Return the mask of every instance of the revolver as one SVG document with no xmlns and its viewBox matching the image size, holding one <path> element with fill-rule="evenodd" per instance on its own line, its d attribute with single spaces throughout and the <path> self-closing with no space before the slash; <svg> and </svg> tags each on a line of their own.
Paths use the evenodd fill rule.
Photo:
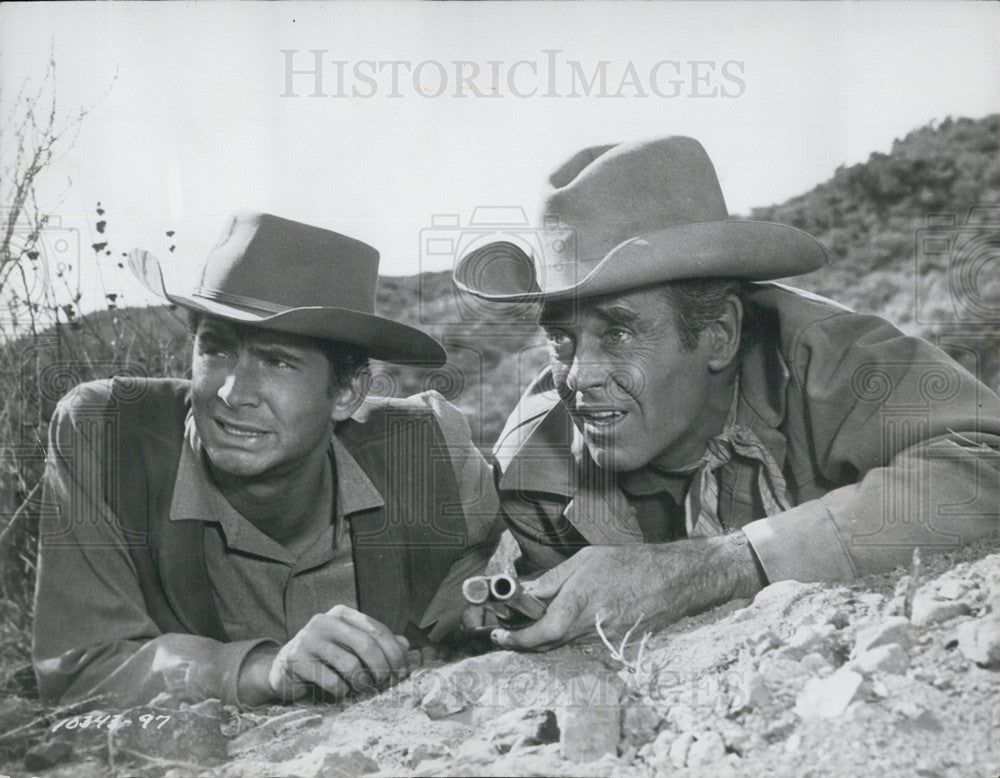
<svg viewBox="0 0 1000 778">
<path fill-rule="evenodd" d="M 474 605 L 482 605 L 491 609 L 503 626 L 522 627 L 541 618 L 546 610 L 546 605 L 539 599 L 524 591 L 520 580 L 514 575 L 506 573 L 489 576 L 474 576 L 464 580 L 462 590 L 466 601 Z"/>
</svg>

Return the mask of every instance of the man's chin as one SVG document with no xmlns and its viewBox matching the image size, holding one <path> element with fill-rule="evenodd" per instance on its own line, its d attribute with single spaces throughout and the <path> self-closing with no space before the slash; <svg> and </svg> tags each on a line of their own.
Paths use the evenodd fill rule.
<svg viewBox="0 0 1000 778">
<path fill-rule="evenodd" d="M 586 447 L 593 461 L 603 470 L 611 472 L 627 472 L 640 468 L 645 463 L 637 462 L 641 457 L 635 452 L 623 451 L 619 448 L 595 445 L 588 441 Z"/>
</svg>

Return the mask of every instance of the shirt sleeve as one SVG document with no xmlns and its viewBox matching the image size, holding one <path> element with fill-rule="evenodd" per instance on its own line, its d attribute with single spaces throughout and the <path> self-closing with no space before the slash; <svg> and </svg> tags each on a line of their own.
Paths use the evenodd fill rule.
<svg viewBox="0 0 1000 778">
<path fill-rule="evenodd" d="M 107 425 L 86 422 L 100 417 L 108 403 L 107 383 L 80 386 L 58 404 L 49 427 L 49 449 L 44 476 L 32 656 L 42 698 L 50 701 L 69 702 L 92 698 L 128 705 L 143 704 L 164 691 L 189 701 L 215 698 L 237 704 L 237 680 L 243 660 L 254 647 L 269 641 L 253 640 L 225 643 L 201 636 L 161 632 L 147 613 L 136 568 L 128 550 L 129 537 L 103 496 L 105 481 L 113 477 Z"/>
<path fill-rule="evenodd" d="M 437 641 L 458 627 L 466 603 L 461 592 L 461 585 L 465 578 L 482 573 L 497 548 L 503 528 L 500 518 L 499 502 L 493 480 L 492 471 L 481 453 L 472 442 L 470 425 L 464 415 L 437 391 L 429 391 L 419 395 L 434 414 L 447 446 L 455 476 L 468 534 L 467 547 L 463 555 L 453 564 L 421 619 L 421 628 L 437 622 L 429 636 L 431 640 Z"/>
<path fill-rule="evenodd" d="M 845 312 L 804 331 L 793 354 L 787 411 L 802 419 L 800 426 L 791 421 L 789 445 L 808 450 L 811 463 L 790 474 L 800 489 L 817 495 L 782 513 L 748 524 L 743 528 L 770 581 L 793 579 L 802 581 L 847 580 L 909 563 L 914 547 L 927 551 L 952 550 L 998 531 L 1000 493 L 1000 399 L 937 347 L 919 338 L 908 337 L 878 317 Z"/>
</svg>

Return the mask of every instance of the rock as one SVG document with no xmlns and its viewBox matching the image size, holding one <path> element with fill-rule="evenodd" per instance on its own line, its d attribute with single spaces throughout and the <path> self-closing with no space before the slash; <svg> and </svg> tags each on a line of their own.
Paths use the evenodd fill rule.
<svg viewBox="0 0 1000 778">
<path fill-rule="evenodd" d="M 433 683 L 420 700 L 419 707 L 434 721 L 462 711 L 469 707 L 470 702 L 460 689 L 448 682 Z"/>
<path fill-rule="evenodd" d="M 273 716 L 257 726 L 243 733 L 229 741 L 227 749 L 229 755 L 234 756 L 257 748 L 267 743 L 280 735 L 284 735 L 309 726 L 314 726 L 322 722 L 322 715 L 307 708 L 300 708 L 291 710 L 281 715 Z"/>
<path fill-rule="evenodd" d="M 733 715 L 757 709 L 770 703 L 771 699 L 771 692 L 766 680 L 761 674 L 751 671 L 746 678 L 745 685 L 734 698 L 730 706 L 730 714 Z"/>
<path fill-rule="evenodd" d="M 950 579 L 940 583 L 937 592 L 938 597 L 945 600 L 957 600 L 961 598 L 970 587 L 966 582 L 954 579 Z"/>
<path fill-rule="evenodd" d="M 851 663 L 851 668 L 864 675 L 870 675 L 876 672 L 884 672 L 901 675 L 905 674 L 909 666 L 909 657 L 905 649 L 897 643 L 892 643 L 885 645 L 881 645 L 865 651 L 857 656 Z"/>
<path fill-rule="evenodd" d="M 200 763 L 225 758 L 228 754 L 228 741 L 222 733 L 220 717 L 202 715 L 192 709 L 178 710 L 145 707 L 132 709 L 123 716 L 123 725 L 108 732 L 108 741 L 111 747 L 125 749 L 145 754 L 153 754 L 162 759 L 172 759 Z"/>
<path fill-rule="evenodd" d="M 860 674 L 850 669 L 842 667 L 832 675 L 821 679 L 810 679 L 796 699 L 795 713 L 804 719 L 819 719 L 833 718 L 842 715 L 850 704 L 861 696 L 864 679 Z"/>
<path fill-rule="evenodd" d="M 520 709 L 510 711 L 490 721 L 483 729 L 483 733 L 500 753 L 507 753 L 517 743 L 524 745 L 535 745 L 558 742 L 560 733 L 553 710 Z"/>
<path fill-rule="evenodd" d="M 687 759 L 690 748 L 695 740 L 695 735 L 690 732 L 686 732 L 675 739 L 671 744 L 669 751 L 669 759 L 672 766 L 678 769 L 684 768 L 687 763 Z"/>
<path fill-rule="evenodd" d="M 324 778 L 351 778 L 355 776 L 378 772 L 380 768 L 378 763 L 358 750 L 343 751 L 328 753 L 324 759 L 321 774 Z"/>
<path fill-rule="evenodd" d="M 796 732 L 791 734 L 785 742 L 783 747 L 785 752 L 790 754 L 798 751 L 801 746 L 802 736 Z"/>
<path fill-rule="evenodd" d="M 778 651 L 780 655 L 797 661 L 802 659 L 805 655 L 812 653 L 829 654 L 833 649 L 831 637 L 834 629 L 832 625 L 827 624 L 816 627 L 810 626 L 800 627 L 788 640 L 785 646 Z"/>
<path fill-rule="evenodd" d="M 73 750 L 70 744 L 64 741 L 55 741 L 36 745 L 27 751 L 24 760 L 25 769 L 33 772 L 46 770 L 67 759 L 72 755 Z"/>
<path fill-rule="evenodd" d="M 914 598 L 911 613 L 911 620 L 914 625 L 921 627 L 939 623 L 958 616 L 970 614 L 971 610 L 968 604 L 963 601 L 937 599 L 926 590 L 921 590 Z"/>
<path fill-rule="evenodd" d="M 831 664 L 825 656 L 817 652 L 810 652 L 801 658 L 799 664 L 811 673 L 817 675 L 822 675 L 826 674 L 833 669 Z"/>
<path fill-rule="evenodd" d="M 957 633 L 960 651 L 970 660 L 983 667 L 1000 667 L 1000 614 L 992 613 L 988 616 L 959 625 Z"/>
<path fill-rule="evenodd" d="M 709 731 L 699 736 L 690 746 L 687 755 L 686 765 L 693 768 L 706 766 L 714 763 L 725 757 L 726 753 L 724 741 L 720 734 L 714 731 Z"/>
<path fill-rule="evenodd" d="M 672 744 L 677 737 L 675 733 L 669 730 L 664 730 L 659 733 L 650 745 L 649 749 L 650 759 L 654 764 L 661 764 L 666 765 L 669 761 L 669 755 Z"/>
<path fill-rule="evenodd" d="M 627 742 L 638 747 L 651 741 L 656 737 L 656 733 L 661 721 L 659 716 L 650 706 L 640 705 L 630 705 L 624 710 L 623 725 L 623 730 Z"/>
<path fill-rule="evenodd" d="M 854 652 L 858 654 L 872 648 L 893 643 L 897 644 L 907 649 L 912 647 L 914 640 L 914 630 L 909 620 L 902 616 L 897 616 L 886 619 L 876 624 L 861 630 L 856 634 Z"/>
<path fill-rule="evenodd" d="M 696 719 L 694 711 L 689 705 L 683 704 L 678 704 L 670 707 L 666 716 L 667 723 L 672 727 L 675 732 L 684 732 L 696 729 Z"/>
<path fill-rule="evenodd" d="M 781 642 L 777 635 L 771 629 L 765 629 L 756 633 L 747 641 L 754 655 L 759 656 L 771 650 L 780 646 Z"/>
<path fill-rule="evenodd" d="M 621 735 L 622 710 L 619 705 L 599 705 L 592 707 L 574 706 L 560 709 L 557 718 L 559 733 L 560 750 L 563 758 L 575 762 L 591 762 L 607 754 L 615 755 Z"/>
</svg>

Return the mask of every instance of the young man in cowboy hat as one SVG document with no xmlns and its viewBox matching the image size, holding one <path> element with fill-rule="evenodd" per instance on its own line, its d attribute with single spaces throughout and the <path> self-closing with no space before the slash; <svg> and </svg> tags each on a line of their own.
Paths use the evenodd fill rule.
<svg viewBox="0 0 1000 778">
<path fill-rule="evenodd" d="M 905 336 L 886 321 L 767 280 L 813 271 L 825 262 L 824 249 L 807 234 L 783 225 L 729 219 L 715 171 L 704 149 L 692 138 L 672 137 L 648 142 L 585 149 L 551 175 L 540 231 L 530 256 L 514 240 L 492 239 L 463 255 L 453 274 L 458 288 L 491 301 L 541 302 L 539 322 L 547 334 L 550 365 L 526 390 L 495 447 L 502 512 L 521 548 L 523 573 L 546 571 L 530 590 L 550 602 L 545 616 L 527 629 L 494 631 L 494 641 L 511 648 L 547 648 L 592 632 L 598 614 L 607 630 L 620 634 L 642 618 L 658 626 L 733 598 L 751 597 L 766 583 L 781 580 L 847 580 L 909 561 L 914 548 L 949 549 L 996 531 L 1000 498 L 1000 399 L 931 343 Z"/>
<path fill-rule="evenodd" d="M 290 701 L 311 693 L 334 697 L 383 686 L 408 672 L 406 651 L 446 637 L 461 621 L 461 581 L 480 570 L 497 543 L 498 507 L 489 469 L 470 441 L 468 425 L 459 412 L 432 391 L 404 400 L 366 397 L 370 376 L 366 358 L 439 365 L 446 359 L 442 347 L 422 331 L 373 315 L 379 253 L 360 241 L 330 231 L 261 213 L 237 214 L 205 263 L 198 287 L 185 297 L 166 292 L 156 259 L 142 250 L 129 256 L 133 268 L 150 289 L 190 312 L 194 336 L 191 380 L 119 379 L 83 384 L 60 402 L 52 421 L 43 501 L 52 508 L 42 520 L 33 655 L 42 698 L 67 701 L 93 696 L 135 705 L 166 691 L 189 701 L 214 697 L 245 704 Z"/>
</svg>

